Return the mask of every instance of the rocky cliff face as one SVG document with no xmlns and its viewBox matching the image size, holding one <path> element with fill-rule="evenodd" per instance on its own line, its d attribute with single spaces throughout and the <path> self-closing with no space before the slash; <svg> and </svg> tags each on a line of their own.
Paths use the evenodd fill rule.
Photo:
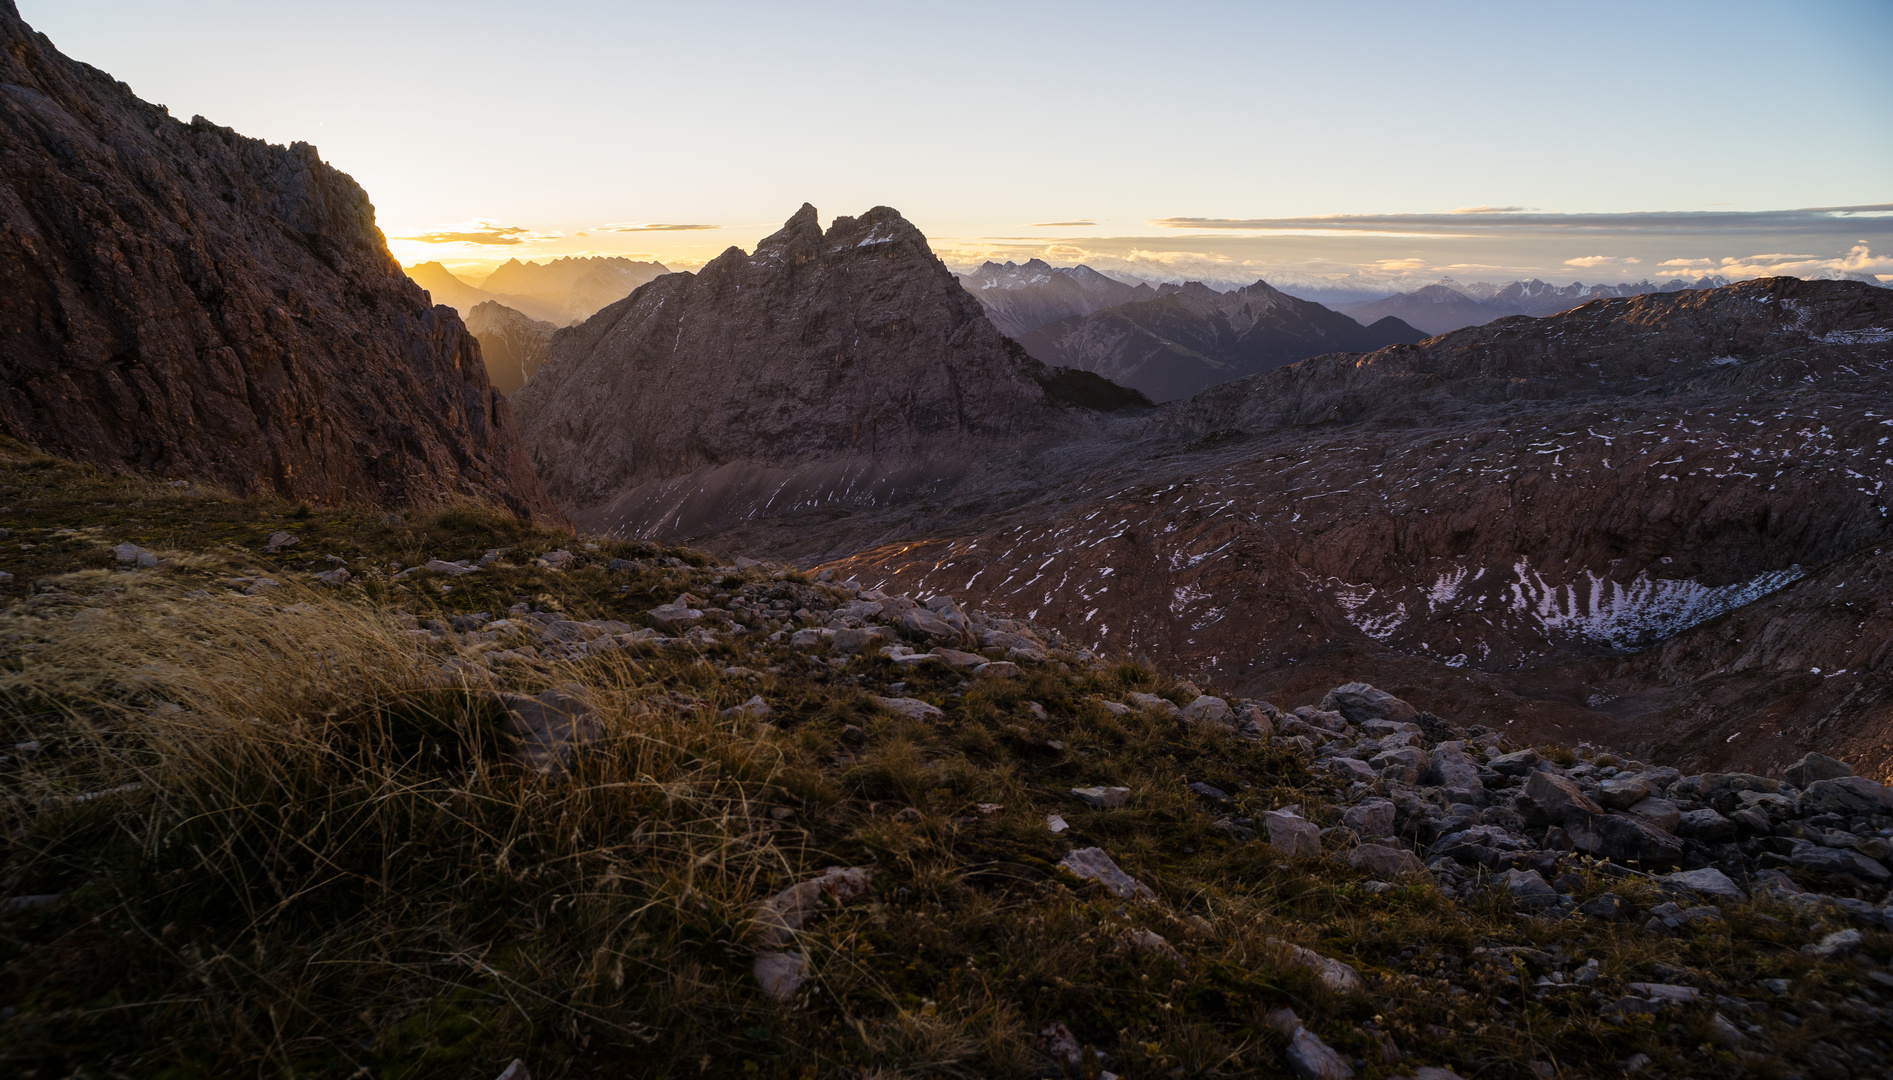
<svg viewBox="0 0 1893 1080">
<path fill-rule="evenodd" d="M 474 306 L 467 319 L 467 327 L 479 342 L 492 385 L 502 394 L 515 394 L 548 359 L 551 336 L 558 328 L 551 323 L 536 320 L 495 301 L 484 301 Z"/>
<path fill-rule="evenodd" d="M 1059 626 L 1095 648 L 1161 656 L 1251 692 L 1289 696 L 1341 666 L 1370 671 L 1440 711 L 1476 700 L 1510 698 L 1517 718 L 1562 738 L 1616 738 L 1690 746 L 1701 755 L 1780 755 L 1816 739 L 1893 737 L 1893 677 L 1887 636 L 1867 571 L 1845 574 L 1846 590 L 1795 584 L 1827 565 L 1888 542 L 1893 455 L 1893 292 L 1861 284 L 1773 279 L 1720 289 L 1605 300 L 1546 320 L 1510 320 L 1368 355 L 1318 358 L 1209 391 L 1152 413 L 1142 434 L 1032 502 L 844 563 L 866 583 L 942 591 Z M 1838 717 L 1817 736 L 1806 713 L 1772 713 L 1793 737 L 1731 744 L 1731 704 L 1811 677 L 1822 687 L 1801 697 Z M 1787 606 L 1765 618 L 1755 603 L 1771 596 Z"/>
<path fill-rule="evenodd" d="M 430 305 L 389 254 L 364 191 L 305 144 L 284 148 L 245 138 L 200 118 L 181 124 L 103 73 L 61 55 L 21 20 L 11 0 L 0 1 L 0 418 L 14 435 L 54 452 L 140 472 L 211 479 L 243 492 L 269 491 L 291 498 L 395 503 L 463 496 L 492 496 L 521 512 L 556 514 L 524 461 L 510 408 L 488 383 L 477 345 L 454 313 Z"/>
<path fill-rule="evenodd" d="M 1213 386 L 1324 353 L 1371 350 L 1395 343 L 1419 341 L 1424 335 L 1397 319 L 1387 318 L 1369 327 L 1320 305 L 1289 296 L 1262 282 L 1223 294 L 1194 282 L 1155 299 L 1134 302 L 1042 325 L 1019 339 L 1031 355 L 1048 363 L 1090 371 L 1139 390 L 1159 402 L 1184 398 Z"/>
<path fill-rule="evenodd" d="M 874 508 L 944 497 L 966 476 L 1029 447 L 1081 438 L 1103 422 L 1095 408 L 1138 404 L 1141 399 L 1090 375 L 1052 372 L 1001 335 L 908 222 L 884 206 L 821 229 L 814 207 L 805 206 L 749 256 L 734 247 L 696 273 L 663 276 L 552 341 L 551 359 L 515 398 L 533 461 L 550 491 L 589 527 L 616 532 L 694 535 L 753 518 L 832 508 Z"/>
</svg>

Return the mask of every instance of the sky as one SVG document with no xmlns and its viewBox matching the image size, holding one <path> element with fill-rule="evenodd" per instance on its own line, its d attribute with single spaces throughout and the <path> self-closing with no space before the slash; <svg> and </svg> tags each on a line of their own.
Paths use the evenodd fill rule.
<svg viewBox="0 0 1893 1080">
<path fill-rule="evenodd" d="M 17 0 L 23 16 L 67 54 L 106 70 L 182 120 L 196 114 L 270 142 L 306 141 L 368 189 L 392 250 L 405 264 L 438 259 L 472 277 L 506 259 L 617 253 L 693 268 L 733 245 L 748 249 L 808 201 L 828 218 L 889 204 L 916 222 L 951 266 L 1033 257 L 1168 280 L 1326 279 L 1417 284 L 1439 279 L 1605 281 L 1770 273 L 1893 275 L 1893 1 L 1537 4 L 1204 2 L 648 3 L 620 0 L 326 0 Z"/>
</svg>

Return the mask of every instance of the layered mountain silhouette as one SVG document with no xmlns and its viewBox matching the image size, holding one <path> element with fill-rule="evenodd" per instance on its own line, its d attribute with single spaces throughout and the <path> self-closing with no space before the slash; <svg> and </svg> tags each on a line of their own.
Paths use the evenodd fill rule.
<svg viewBox="0 0 1893 1080">
<path fill-rule="evenodd" d="M 1210 387 L 1328 352 L 1368 351 L 1392 344 L 1418 341 L 1426 335 L 1392 316 L 1367 326 L 1321 305 L 1291 297 L 1262 282 L 1228 292 L 1218 292 L 1194 281 L 1163 295 L 1049 322 L 1019 338 L 1029 353 L 1047 363 L 1090 371 L 1142 392 L 1159 402 L 1187 397 Z"/>
<path fill-rule="evenodd" d="M 987 262 L 970 274 L 959 275 L 960 284 L 981 303 L 997 330 L 1016 339 L 1049 322 L 1072 316 L 1084 315 L 1120 304 L 1157 298 L 1159 289 L 1144 283 L 1128 284 L 1099 273 L 1088 266 L 1054 267 L 1037 258 L 1023 264 Z"/>
<path fill-rule="evenodd" d="M 1570 309 L 1593 300 L 1727 286 L 1727 279 L 1706 277 L 1691 283 L 1677 278 L 1659 285 L 1645 280 L 1636 283 L 1556 286 L 1537 279 L 1494 285 L 1483 283 L 1464 287 L 1448 281 L 1368 302 L 1347 305 L 1338 309 L 1366 324 L 1394 316 L 1432 335 L 1517 315 L 1542 317 Z"/>
<path fill-rule="evenodd" d="M 1012 454 L 1096 432 L 1110 411 L 1149 406 L 1144 398 L 1091 374 L 1047 368 L 999 332 L 910 223 L 885 206 L 821 229 L 814 207 L 805 206 L 748 255 L 733 247 L 695 273 L 666 275 L 552 340 L 551 358 L 515 397 L 532 459 L 555 496 L 588 527 L 629 531 L 709 531 L 756 518 L 788 513 L 896 506 L 944 497 L 967 477 Z"/>
<path fill-rule="evenodd" d="M 567 257 L 539 264 L 510 260 L 475 285 L 436 262 L 423 263 L 407 269 L 409 276 L 429 291 L 435 301 L 455 308 L 465 319 L 479 303 L 496 302 L 535 319 L 564 327 L 584 320 L 602 308 L 629 295 L 640 286 L 669 271 L 660 264 L 615 257 Z"/>
<path fill-rule="evenodd" d="M 484 301 L 474 306 L 466 321 L 467 327 L 479 342 L 492 385 L 503 394 L 510 395 L 518 391 L 545 362 L 548 357 L 551 337 L 558 328 L 551 323 L 535 320 L 518 311 L 494 301 Z"/>
<path fill-rule="evenodd" d="M 0 419 L 12 435 L 52 452 L 144 473 L 215 480 L 239 492 L 273 492 L 292 498 L 397 503 L 478 495 L 498 498 L 522 513 L 555 514 L 526 463 L 510 408 L 488 382 L 477 344 L 451 309 L 433 306 L 389 254 L 365 192 L 303 142 L 285 148 L 250 139 L 198 117 L 182 124 L 103 73 L 65 57 L 21 20 L 11 0 L 0 2 L 0 335 Z"/>
</svg>

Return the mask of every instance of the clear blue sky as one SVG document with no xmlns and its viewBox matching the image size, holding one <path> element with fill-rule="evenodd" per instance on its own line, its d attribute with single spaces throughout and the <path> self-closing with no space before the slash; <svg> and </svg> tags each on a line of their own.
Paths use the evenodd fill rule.
<svg viewBox="0 0 1893 1080">
<path fill-rule="evenodd" d="M 653 253 L 684 264 L 756 239 L 807 199 L 831 216 L 885 203 L 902 209 L 950 254 L 1026 253 L 1053 241 L 1076 253 L 1150 253 L 1314 267 L 1563 266 L 1568 259 L 1638 259 L 1581 266 L 1587 279 L 1643 275 L 1664 258 L 1837 257 L 1857 238 L 1818 237 L 1818 253 L 1711 239 L 1638 253 L 1612 233 L 1589 247 L 1474 246 L 1473 255 L 1396 237 L 1277 243 L 1268 233 L 1152 226 L 1160 218 L 1277 219 L 1330 214 L 1438 213 L 1477 205 L 1557 212 L 1745 211 L 1893 203 L 1893 2 L 1561 3 L 690 3 L 193 0 L 18 0 L 23 15 L 68 54 L 110 71 L 146 98 L 276 142 L 308 140 L 370 190 L 391 237 L 480 222 L 523 230 L 501 245 L 395 243 L 402 258 L 486 259 L 593 249 Z M 598 233 L 600 224 L 710 224 L 717 230 Z"/>
</svg>

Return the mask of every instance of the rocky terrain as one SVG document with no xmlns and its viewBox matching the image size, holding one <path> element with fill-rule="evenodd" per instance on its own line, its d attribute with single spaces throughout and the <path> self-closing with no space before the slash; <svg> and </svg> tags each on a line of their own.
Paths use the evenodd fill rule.
<svg viewBox="0 0 1893 1080">
<path fill-rule="evenodd" d="M 1129 284 L 1104 275 L 1086 266 L 1054 267 L 1037 258 L 1023 264 L 986 262 L 971 273 L 958 275 L 959 284 L 979 301 L 999 332 L 1017 339 L 1044 324 L 1072 316 L 1080 316 L 1120 304 L 1156 298 L 1178 286 L 1154 286 L 1145 283 Z"/>
<path fill-rule="evenodd" d="M 558 328 L 551 323 L 533 319 L 496 301 L 483 301 L 473 307 L 466 320 L 467 327 L 479 342 L 492 386 L 502 394 L 515 394 L 548 359 L 551 336 Z"/>
<path fill-rule="evenodd" d="M 13 601 L 0 615 L 12 661 L 1 667 L 0 1064 L 16 1075 L 249 1074 L 293 1054 L 299 1075 L 619 1076 L 632 1061 L 717 1076 L 950 1072 L 995 1077 L 1198 1075 L 1391 1079 L 1869 1075 L 1890 1054 L 1893 793 L 1837 761 L 1809 754 L 1770 774 L 1693 774 L 1591 749 L 1523 744 L 1478 709 L 1441 717 L 1359 681 L 1272 702 L 1101 658 L 1067 635 L 928 591 L 899 594 L 784 566 L 632 541 L 584 540 L 475 508 L 399 516 L 359 507 L 304 508 L 98 473 L 0 441 L 0 487 L 35 510 L 0 510 Z"/>
<path fill-rule="evenodd" d="M 557 515 L 525 462 L 511 410 L 488 382 L 477 345 L 453 311 L 432 306 L 389 255 L 365 192 L 302 142 L 286 148 L 248 139 L 199 117 L 183 124 L 97 70 L 68 59 L 21 20 L 11 0 L 0 0 L 0 386 L 0 423 L 17 438 L 101 465 L 313 500 L 395 503 L 470 497 L 497 498 L 521 513 Z"/>
<path fill-rule="evenodd" d="M 1444 282 L 1372 301 L 1342 306 L 1338 309 L 1367 325 L 1393 316 L 1429 334 L 1439 334 L 1466 327 L 1482 325 L 1507 316 L 1522 315 L 1541 317 L 1557 314 L 1593 300 L 1728 286 L 1724 278 L 1707 277 L 1691 282 L 1676 278 L 1660 285 L 1646 280 L 1635 283 L 1555 286 L 1537 279 L 1495 285 L 1480 283 L 1467 287 Z"/>
<path fill-rule="evenodd" d="M 1196 281 L 1156 298 L 1129 303 L 1041 325 L 1019 339 L 1028 352 L 1045 363 L 1091 371 L 1161 402 L 1188 397 L 1214 386 L 1325 353 L 1369 351 L 1397 343 L 1415 342 L 1425 336 L 1394 317 L 1385 318 L 1368 327 L 1320 305 L 1291 297 L 1262 282 L 1228 292 L 1218 292 Z"/>
<path fill-rule="evenodd" d="M 1030 449 L 1086 437 L 1106 427 L 1110 410 L 1149 406 L 1141 396 L 1086 373 L 1050 370 L 1000 334 L 909 223 L 888 207 L 837 219 L 825 233 L 813 207 L 805 206 L 750 255 L 732 247 L 697 273 L 666 275 L 552 340 L 550 360 L 512 400 L 521 415 L 529 453 L 554 496 L 588 529 L 638 535 L 653 528 L 693 534 L 790 512 L 903 507 L 943 497 L 968 475 L 993 466 L 1031 469 Z"/>
<path fill-rule="evenodd" d="M 1596 303 L 1548 320 L 1511 320 L 1361 357 L 1326 357 L 1218 388 L 1144 417 L 1145 437 L 1113 458 L 1095 457 L 1035 501 L 846 560 L 850 573 L 902 588 L 935 587 L 1079 633 L 1092 648 L 1152 656 L 1263 693 L 1302 690 L 1374 654 L 1402 694 L 1442 712 L 1493 699 L 1541 734 L 1737 756 L 1753 766 L 1852 740 L 1876 769 L 1889 760 L 1882 587 L 1862 573 L 1826 583 L 1825 592 L 1854 604 L 1825 614 L 1812 575 L 1887 540 L 1887 384 L 1893 293 L 1859 283 L 1778 280 Z M 1778 734 L 1739 739 L 1715 702 L 1791 677 L 1821 681 L 1789 700 L 1826 701 L 1840 719 L 1801 713 Z M 1782 589 L 1780 603 L 1801 606 L 1798 627 L 1848 630 L 1802 636 L 1786 625 L 1758 637 L 1732 631 L 1734 611 Z M 1727 637 L 1717 649 L 1688 645 L 1684 632 Z M 1661 654 L 1635 651 L 1676 638 Z"/>
</svg>

